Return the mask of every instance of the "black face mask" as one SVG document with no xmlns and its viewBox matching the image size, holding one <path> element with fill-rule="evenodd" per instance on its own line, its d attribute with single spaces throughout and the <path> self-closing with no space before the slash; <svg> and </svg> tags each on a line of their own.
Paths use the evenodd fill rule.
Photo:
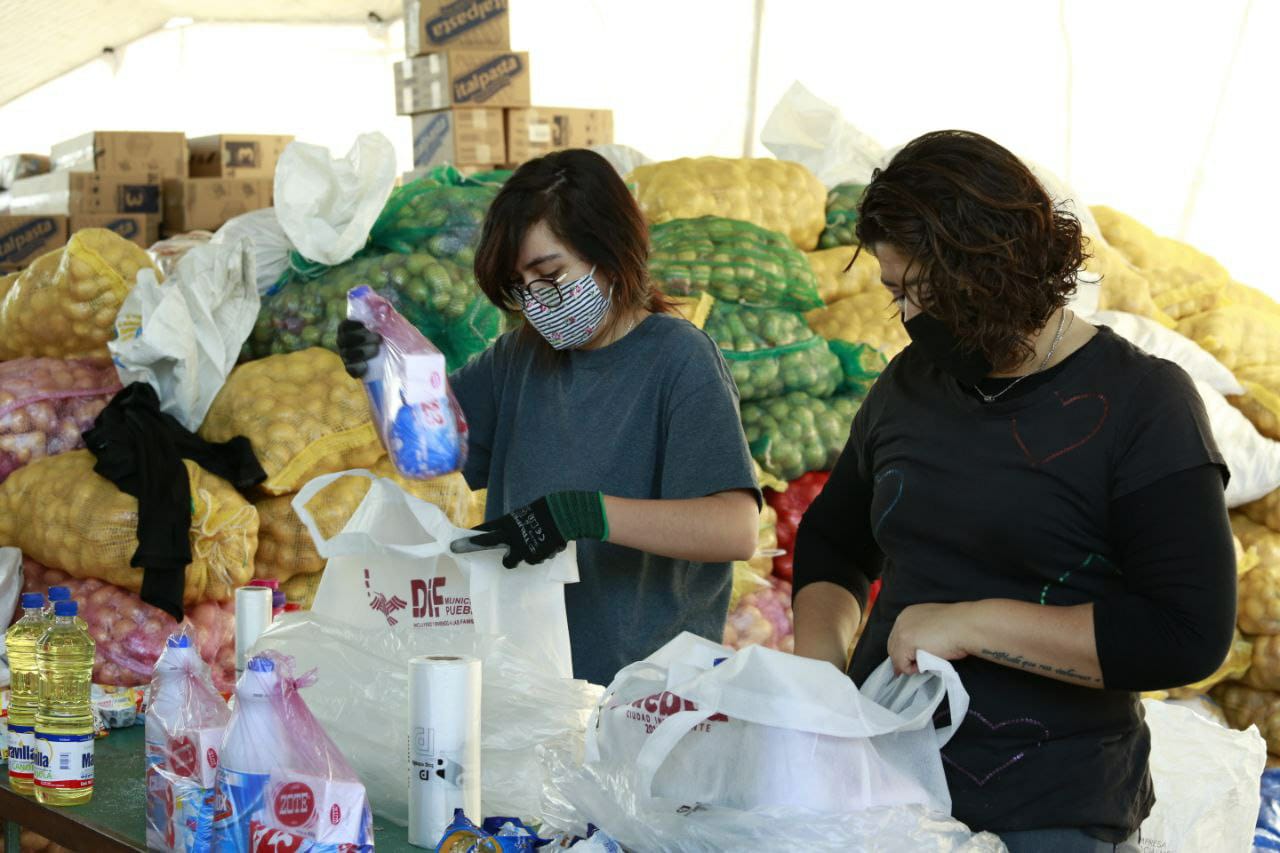
<svg viewBox="0 0 1280 853">
<path fill-rule="evenodd" d="M 991 373 L 992 365 L 981 352 L 969 352 L 963 349 L 953 332 L 941 321 L 923 312 L 903 324 L 913 343 L 918 346 L 937 367 L 964 383 L 975 386 Z"/>
</svg>

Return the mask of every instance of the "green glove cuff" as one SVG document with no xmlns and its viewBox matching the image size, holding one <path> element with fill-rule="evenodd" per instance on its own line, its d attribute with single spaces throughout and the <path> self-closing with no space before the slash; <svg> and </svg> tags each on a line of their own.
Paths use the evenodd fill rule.
<svg viewBox="0 0 1280 853">
<path fill-rule="evenodd" d="M 604 505 L 604 495 L 600 492 L 578 491 L 565 491 L 548 494 L 546 501 L 556 524 L 565 540 L 592 539 L 604 541 L 608 539 L 609 527 Z"/>
</svg>

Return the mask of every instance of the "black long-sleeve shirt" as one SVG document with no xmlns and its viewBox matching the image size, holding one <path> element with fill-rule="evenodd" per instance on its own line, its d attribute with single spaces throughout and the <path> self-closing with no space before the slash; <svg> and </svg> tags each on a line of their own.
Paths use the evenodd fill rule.
<svg viewBox="0 0 1280 853">
<path fill-rule="evenodd" d="M 823 580 L 843 585 L 864 603 L 869 582 L 883 575 L 884 587 L 849 670 L 859 682 L 887 655 L 887 637 L 899 612 L 910 604 L 1005 598 L 1058 606 L 1093 602 L 1096 642 L 1106 690 L 1057 682 L 974 658 L 956 662 L 971 699 L 970 716 L 944 752 L 955 815 L 976 829 L 1003 831 L 1076 825 L 1110 842 L 1129 837 L 1149 811 L 1153 797 L 1147 766 L 1149 739 L 1135 691 L 1189 684 L 1215 671 L 1230 645 L 1235 616 L 1234 552 L 1223 496 L 1226 468 L 1213 441 L 1201 401 L 1186 373 L 1131 346 L 1103 327 L 1095 338 L 1056 368 L 1031 378 L 995 403 L 984 403 L 910 347 L 888 367 L 856 418 L 847 448 L 800 527 L 795 548 L 795 589 Z"/>
</svg>

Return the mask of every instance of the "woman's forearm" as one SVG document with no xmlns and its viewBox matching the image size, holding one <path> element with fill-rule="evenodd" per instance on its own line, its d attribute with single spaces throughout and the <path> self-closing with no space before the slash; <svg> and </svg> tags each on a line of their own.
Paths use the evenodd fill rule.
<svg viewBox="0 0 1280 853">
<path fill-rule="evenodd" d="M 855 596 L 845 588 L 831 582 L 821 581 L 805 585 L 796 593 L 793 603 L 795 654 L 801 656 L 829 662 L 843 673 L 848 670 L 849 658 L 861 617 L 861 608 Z"/>
<path fill-rule="evenodd" d="M 688 500 L 642 500 L 605 496 L 604 501 L 609 531 L 608 542 L 669 558 L 701 562 L 722 562 L 750 559 L 757 547 L 759 523 L 759 508 L 753 495 L 745 490 L 736 490 Z"/>
<path fill-rule="evenodd" d="M 956 606 L 964 607 L 962 645 L 968 654 L 1006 667 L 1081 686 L 1104 688 L 1104 684 L 1096 646 L 1092 604 L 1065 607 L 1049 606 L 1011 600 L 989 599 Z"/>
</svg>

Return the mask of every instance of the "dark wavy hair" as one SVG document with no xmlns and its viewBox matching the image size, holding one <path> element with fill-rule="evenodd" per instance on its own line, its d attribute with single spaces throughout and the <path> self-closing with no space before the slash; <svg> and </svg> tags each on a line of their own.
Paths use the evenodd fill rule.
<svg viewBox="0 0 1280 853">
<path fill-rule="evenodd" d="M 637 203 L 614 167 L 599 154 L 585 149 L 568 149 L 533 159 L 520 166 L 497 194 L 486 215 L 474 262 L 474 273 L 479 286 L 493 304 L 507 311 L 519 311 L 521 302 L 514 285 L 521 243 L 529 228 L 543 220 L 558 239 L 589 263 L 611 284 L 611 313 L 600 333 L 606 335 L 627 311 L 644 306 L 657 314 L 675 310 L 667 298 L 650 283 L 647 270 L 649 247 L 649 230 Z"/>
<path fill-rule="evenodd" d="M 860 247 L 874 251 L 877 244 L 890 244 L 910 259 L 906 277 L 927 284 L 915 295 L 921 309 L 948 326 L 966 351 L 983 353 L 996 369 L 1013 369 L 1035 353 L 1030 340 L 1068 300 L 1076 288 L 1076 275 L 1086 256 L 1080 223 L 1074 214 L 1056 205 L 1030 169 L 1006 148 L 976 133 L 945 129 L 917 137 L 896 154 L 886 168 L 876 171 L 860 202 L 856 232 Z"/>
</svg>

